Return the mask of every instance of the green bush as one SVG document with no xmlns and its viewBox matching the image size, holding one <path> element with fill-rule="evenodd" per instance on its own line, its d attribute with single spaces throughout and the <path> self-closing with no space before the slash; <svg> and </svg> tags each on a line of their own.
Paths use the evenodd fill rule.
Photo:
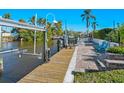
<svg viewBox="0 0 124 93">
<path fill-rule="evenodd" d="M 120 54 L 124 54 L 124 47 L 118 46 L 114 47 L 112 47 L 107 49 L 107 52 Z"/>
<path fill-rule="evenodd" d="M 114 70 L 112 71 L 98 72 L 85 72 L 87 73 L 81 72 L 83 73 L 79 72 L 75 72 L 74 77 L 74 82 L 77 83 L 124 83 L 124 70 Z"/>
</svg>

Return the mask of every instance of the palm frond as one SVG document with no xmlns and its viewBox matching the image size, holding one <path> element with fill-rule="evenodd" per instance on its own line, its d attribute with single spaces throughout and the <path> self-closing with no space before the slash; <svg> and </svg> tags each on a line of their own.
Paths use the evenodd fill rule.
<svg viewBox="0 0 124 93">
<path fill-rule="evenodd" d="M 92 15 L 89 16 L 93 19 L 96 20 L 96 17 Z"/>
<path fill-rule="evenodd" d="M 85 9 L 84 12 L 86 14 L 90 14 L 91 13 L 91 9 Z"/>
<path fill-rule="evenodd" d="M 81 14 L 81 17 L 84 17 L 85 15 L 86 14 Z"/>
<path fill-rule="evenodd" d="M 82 21 L 84 21 L 85 17 L 82 17 Z"/>
</svg>

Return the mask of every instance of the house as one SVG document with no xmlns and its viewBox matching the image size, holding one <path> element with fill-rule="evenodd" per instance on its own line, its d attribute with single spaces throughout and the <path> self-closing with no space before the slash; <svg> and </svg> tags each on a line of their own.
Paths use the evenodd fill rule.
<svg viewBox="0 0 124 93">
<path fill-rule="evenodd" d="M 2 37 L 11 37 L 12 36 L 10 32 L 2 32 Z"/>
<path fill-rule="evenodd" d="M 2 35 L 2 41 L 4 42 L 13 41 L 13 37 L 11 33 L 9 32 L 2 31 L 1 37 Z"/>
</svg>

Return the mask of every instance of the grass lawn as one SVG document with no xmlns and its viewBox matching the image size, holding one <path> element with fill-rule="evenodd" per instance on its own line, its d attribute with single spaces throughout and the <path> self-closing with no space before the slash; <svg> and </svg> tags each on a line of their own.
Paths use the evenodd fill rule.
<svg viewBox="0 0 124 93">
<path fill-rule="evenodd" d="M 82 72 L 75 72 L 74 75 L 74 82 L 77 83 L 124 83 L 124 70 L 114 70 L 112 71 L 98 72 L 88 72 L 82 73 L 84 72 L 80 73 Z"/>
</svg>

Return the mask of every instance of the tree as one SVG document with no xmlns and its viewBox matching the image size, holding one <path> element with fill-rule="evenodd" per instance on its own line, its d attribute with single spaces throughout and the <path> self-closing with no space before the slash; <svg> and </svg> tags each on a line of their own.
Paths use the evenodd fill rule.
<svg viewBox="0 0 124 93">
<path fill-rule="evenodd" d="M 35 16 L 33 16 L 29 19 L 29 23 L 33 25 L 35 25 Z"/>
<path fill-rule="evenodd" d="M 56 33 L 57 36 L 62 36 L 63 35 L 62 28 L 62 21 L 57 21 L 59 22 L 55 23 L 55 26 L 57 30 Z"/>
<path fill-rule="evenodd" d="M 96 19 L 95 16 L 94 17 L 91 13 L 91 10 L 89 9 L 84 10 L 84 12 L 82 15 L 81 13 L 82 21 L 86 20 L 86 22 L 87 34 L 88 35 L 89 28 L 90 24 L 90 19 L 94 19 L 95 20 Z"/>
<path fill-rule="evenodd" d="M 46 24 L 46 19 L 42 18 L 38 18 L 37 23 L 37 25 L 41 26 L 46 27 L 47 31 L 48 44 L 51 44 L 52 42 L 52 36 L 55 35 L 60 35 L 58 36 L 62 35 L 63 31 L 62 33 L 62 22 L 60 21 L 57 22 L 59 23 L 54 24 L 54 26 L 49 22 L 47 22 L 47 27 Z M 14 29 L 10 32 L 18 34 L 16 35 L 18 40 L 24 39 L 22 40 L 27 41 L 33 41 L 34 35 L 34 31 L 21 28 L 12 28 Z M 37 41 L 43 41 L 43 33 L 42 33 L 39 31 L 37 31 L 36 37 Z M 33 25 L 35 25 L 35 16 L 32 16 L 29 20 L 28 22 Z M 19 19 L 19 22 L 23 23 L 27 23 L 26 22 L 24 19 Z"/>
<path fill-rule="evenodd" d="M 39 18 L 37 22 L 39 24 L 37 25 L 44 26 L 46 25 L 46 19 L 42 18 Z"/>
<path fill-rule="evenodd" d="M 94 38 L 94 31 L 96 31 L 96 28 L 98 25 L 96 21 L 94 21 L 92 22 L 93 34 L 92 34 Z"/>
<path fill-rule="evenodd" d="M 26 23 L 24 19 L 19 19 L 19 22 L 24 23 Z"/>
<path fill-rule="evenodd" d="M 94 31 L 94 37 L 99 39 L 108 40 L 109 40 L 110 36 L 109 35 L 110 32 L 114 30 L 111 28 L 104 28 L 97 31 Z"/>
<path fill-rule="evenodd" d="M 98 26 L 97 22 L 95 21 L 93 21 L 92 24 L 93 31 L 95 31 L 97 26 Z"/>
<path fill-rule="evenodd" d="M 118 41 L 119 45 L 124 45 L 124 24 L 119 25 L 118 23 L 117 34 L 118 32 Z"/>
<path fill-rule="evenodd" d="M 20 40 L 29 41 L 33 41 L 33 39 L 34 31 L 29 30 L 21 28 L 15 28 L 17 27 L 13 28 L 11 32 L 16 34 L 16 40 Z M 27 22 L 23 19 L 19 19 L 18 21 L 22 23 L 26 23 Z"/>
<path fill-rule="evenodd" d="M 6 19 L 11 19 L 11 14 L 9 13 L 7 13 L 2 16 L 2 17 Z"/>
</svg>

